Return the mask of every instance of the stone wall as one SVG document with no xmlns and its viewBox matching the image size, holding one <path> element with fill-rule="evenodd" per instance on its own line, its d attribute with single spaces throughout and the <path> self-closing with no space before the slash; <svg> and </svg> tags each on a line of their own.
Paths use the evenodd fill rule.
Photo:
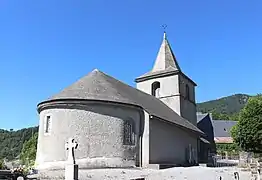
<svg viewBox="0 0 262 180">
<path fill-rule="evenodd" d="M 187 150 L 190 144 L 196 151 L 197 149 L 197 136 L 196 136 L 188 131 L 177 127 L 177 126 L 155 119 L 150 119 L 149 124 L 150 122 L 150 154 L 149 152 L 150 158 L 150 163 L 153 164 L 172 164 L 183 165 L 187 163 Z"/>
<path fill-rule="evenodd" d="M 140 82 L 137 83 L 137 89 L 138 89 L 148 94 L 151 94 L 151 87 L 154 82 L 159 82 L 160 84 L 159 94 L 158 98 L 167 105 L 174 111 L 179 115 L 183 117 L 191 122 L 195 125 L 197 124 L 196 112 L 195 95 L 195 87 L 193 83 L 182 75 L 178 73 L 178 74 L 150 79 Z M 186 85 L 188 85 L 189 89 L 189 99 L 186 98 Z"/>
<path fill-rule="evenodd" d="M 196 115 L 197 109 L 196 111 L 195 94 L 195 87 L 192 83 L 192 82 L 188 80 L 188 79 L 183 76 L 180 76 L 179 79 L 180 86 L 179 84 L 180 91 L 180 95 L 181 111 L 181 116 L 190 121 L 192 124 L 197 125 L 197 119 Z M 186 98 L 186 85 L 188 85 L 189 89 L 189 96 L 190 97 Z"/>
<path fill-rule="evenodd" d="M 178 114 L 180 115 L 181 110 L 180 103 L 179 81 L 178 75 L 171 75 L 173 76 L 168 76 L 151 79 L 137 83 L 137 89 L 141 90 L 142 91 L 151 95 L 151 85 L 155 82 L 159 82 L 160 84 L 159 96 L 158 98 L 166 104 L 173 110 Z"/>
<path fill-rule="evenodd" d="M 126 167 L 135 166 L 139 157 L 139 134 L 141 133 L 140 124 L 142 123 L 144 115 L 141 109 L 130 106 L 110 103 L 96 102 L 89 102 L 88 104 L 82 105 L 63 104 L 52 106 L 54 107 L 44 109 L 40 112 L 39 133 L 37 152 L 36 164 L 39 170 L 54 169 L 60 169 L 64 168 L 64 162 L 66 159 L 65 144 L 69 137 L 75 138 L 79 145 L 79 146 L 75 153 L 76 159 L 76 163 L 79 164 L 79 168 L 90 168 L 113 167 Z M 135 131 L 135 145 L 123 145 L 123 125 L 125 121 L 131 119 L 134 121 Z M 50 116 L 49 132 L 45 133 L 46 123 L 46 118 Z"/>
</svg>

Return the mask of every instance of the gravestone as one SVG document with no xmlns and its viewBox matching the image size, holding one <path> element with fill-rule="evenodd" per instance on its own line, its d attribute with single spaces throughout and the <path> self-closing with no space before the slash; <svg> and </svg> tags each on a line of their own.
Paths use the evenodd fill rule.
<svg viewBox="0 0 262 180">
<path fill-rule="evenodd" d="M 258 161 L 258 171 L 261 176 L 262 173 L 262 161 Z"/>
<path fill-rule="evenodd" d="M 228 153 L 229 152 L 225 151 L 225 159 L 228 160 Z"/>
<path fill-rule="evenodd" d="M 16 180 L 24 180 L 24 177 L 20 176 L 16 178 L 18 179 Z"/>
<path fill-rule="evenodd" d="M 243 166 L 247 165 L 249 158 L 249 153 L 247 152 L 240 152 L 239 155 L 239 165 L 242 166 Z"/>
<path fill-rule="evenodd" d="M 239 173 L 238 172 L 234 172 L 234 178 L 235 180 L 239 180 Z"/>
<path fill-rule="evenodd" d="M 72 138 L 69 138 L 68 142 L 66 142 L 65 147 L 65 148 L 68 152 L 68 158 L 65 167 L 65 180 L 78 180 L 78 166 L 75 161 L 75 157 L 74 153 L 78 146 L 77 142 Z"/>
<path fill-rule="evenodd" d="M 260 176 L 258 168 L 257 163 L 250 163 L 249 165 L 251 172 L 251 177 L 252 177 L 257 180 L 260 180 Z"/>
<path fill-rule="evenodd" d="M 257 180 L 261 180 L 262 179 L 261 176 L 261 167 L 262 165 L 260 164 L 262 163 L 257 160 L 256 162 L 257 166 Z"/>
</svg>

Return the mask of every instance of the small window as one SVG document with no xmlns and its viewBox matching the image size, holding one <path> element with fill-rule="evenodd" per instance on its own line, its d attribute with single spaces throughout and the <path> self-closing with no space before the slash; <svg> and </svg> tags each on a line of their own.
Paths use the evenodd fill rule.
<svg viewBox="0 0 262 180">
<path fill-rule="evenodd" d="M 124 140 L 123 144 L 126 145 L 135 145 L 135 137 L 134 128 L 134 124 L 132 119 L 129 119 L 124 122 L 124 126 L 123 131 L 124 129 L 123 136 L 123 140 Z"/>
<path fill-rule="evenodd" d="M 190 92 L 189 87 L 190 86 L 186 85 L 186 92 L 184 93 L 186 93 L 185 97 L 186 99 L 190 99 Z"/>
<path fill-rule="evenodd" d="M 154 82 L 151 86 L 151 95 L 155 96 L 156 97 L 160 97 L 160 82 Z"/>
<path fill-rule="evenodd" d="M 46 134 L 50 133 L 51 129 L 51 116 L 46 116 L 45 123 L 45 132 Z"/>
</svg>

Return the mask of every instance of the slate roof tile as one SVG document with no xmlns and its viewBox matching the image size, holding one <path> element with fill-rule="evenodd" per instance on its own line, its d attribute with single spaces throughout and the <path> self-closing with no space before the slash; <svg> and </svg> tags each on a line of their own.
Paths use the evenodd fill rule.
<svg viewBox="0 0 262 180">
<path fill-rule="evenodd" d="M 99 100 L 115 102 L 124 103 L 140 106 L 151 115 L 170 122 L 177 125 L 193 131 L 199 133 L 203 134 L 198 128 L 187 120 L 183 118 L 176 113 L 160 100 L 153 96 L 145 93 L 122 82 L 96 69 L 91 72 L 57 94 L 53 96 L 47 100 L 63 100 L 70 99 L 93 100 Z M 40 103 L 43 104 L 44 102 Z"/>
<path fill-rule="evenodd" d="M 212 123 L 214 131 L 214 137 L 231 137 L 230 131 L 233 126 L 236 125 L 237 121 L 223 120 L 212 120 Z"/>
</svg>

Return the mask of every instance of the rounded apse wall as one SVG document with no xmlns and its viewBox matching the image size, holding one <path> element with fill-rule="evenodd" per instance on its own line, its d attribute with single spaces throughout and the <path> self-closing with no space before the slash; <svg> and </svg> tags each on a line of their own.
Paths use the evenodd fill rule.
<svg viewBox="0 0 262 180">
<path fill-rule="evenodd" d="M 80 169 L 91 168 L 122 167 L 131 167 L 136 165 L 136 162 L 139 155 L 139 134 L 141 134 L 141 123 L 143 115 L 141 115 L 143 111 L 140 108 L 129 105 L 96 101 L 98 102 L 91 102 L 81 105 L 76 103 L 72 104 L 68 103 L 60 104 L 62 103 L 56 104 L 52 103 L 52 106 L 47 106 L 40 110 L 39 132 L 38 139 L 36 163 L 37 169 L 63 169 L 67 155 L 65 148 L 65 144 L 69 138 L 74 138 L 78 144 L 78 146 L 75 152 L 76 163 L 78 164 Z"/>
</svg>

